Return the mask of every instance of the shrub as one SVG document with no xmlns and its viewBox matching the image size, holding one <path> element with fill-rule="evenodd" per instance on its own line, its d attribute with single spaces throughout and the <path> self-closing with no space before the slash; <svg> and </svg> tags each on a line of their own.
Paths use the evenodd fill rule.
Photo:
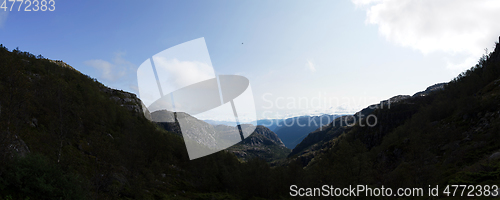
<svg viewBox="0 0 500 200">
<path fill-rule="evenodd" d="M 15 158 L 9 161 L 3 170 L 0 177 L 0 190 L 2 190 L 3 196 L 9 196 L 14 198 L 12 199 L 85 199 L 85 192 L 86 184 L 75 175 L 63 172 L 58 166 L 53 164 L 47 159 L 41 155 L 37 154 L 28 154 L 27 156 Z"/>
</svg>

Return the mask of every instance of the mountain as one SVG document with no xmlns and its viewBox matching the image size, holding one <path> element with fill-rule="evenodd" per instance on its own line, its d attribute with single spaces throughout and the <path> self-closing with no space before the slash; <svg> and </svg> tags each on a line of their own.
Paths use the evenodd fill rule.
<svg viewBox="0 0 500 200">
<path fill-rule="evenodd" d="M 497 175 L 500 171 L 500 146 L 498 142 L 500 124 L 500 44 L 496 43 L 495 51 L 480 58 L 478 63 L 470 69 L 460 74 L 450 82 L 432 86 L 412 96 L 398 96 L 392 101 L 385 101 L 381 104 L 359 111 L 365 115 L 349 126 L 342 126 L 332 124 L 323 131 L 316 131 L 308 135 L 293 151 L 287 164 L 305 167 L 305 173 L 312 176 L 301 180 L 308 187 L 319 187 L 323 184 L 335 182 L 336 187 L 346 187 L 354 183 L 361 183 L 380 188 L 425 188 L 432 184 L 444 189 L 448 185 L 496 185 L 500 183 Z M 470 193 L 470 188 L 463 190 Z"/>
<path fill-rule="evenodd" d="M 163 178 L 160 174 L 187 159 L 187 154 L 183 150 L 182 139 L 170 133 L 161 132 L 145 118 L 142 102 L 133 94 L 108 88 L 95 79 L 83 74 L 61 61 L 55 61 L 17 50 L 9 51 L 0 44 L 0 110 L 0 199 L 80 199 L 125 198 L 138 198 L 148 196 L 141 188 L 158 189 L 163 194 L 168 193 L 159 185 L 153 186 L 156 179 L 169 182 L 176 180 L 168 177 Z M 169 170 L 168 174 L 180 174 Z"/>
<path fill-rule="evenodd" d="M 232 146 L 227 150 L 243 160 L 248 160 L 255 157 L 260 158 L 269 162 L 286 157 L 291 151 L 291 150 L 287 148 L 276 134 L 264 126 L 255 126 L 251 124 L 242 124 L 241 127 L 244 132 L 249 132 L 253 130 L 252 134 L 236 145 L 222 144 L 225 146 Z M 218 145 L 226 138 L 230 138 L 230 141 L 235 141 L 240 140 L 239 135 L 233 134 L 238 131 L 237 127 L 224 125 L 212 125 L 202 120 L 199 120 L 185 113 L 179 113 L 178 111 L 177 116 L 187 119 L 186 124 L 193 128 L 188 129 L 183 135 L 189 137 L 184 139 L 195 141 L 195 142 L 209 148 L 213 148 Z M 156 111 L 151 114 L 153 120 L 158 121 L 166 121 L 164 122 L 157 122 L 158 125 L 168 131 L 174 132 L 178 135 L 183 136 L 179 124 L 174 122 L 165 122 L 168 121 L 174 121 L 174 113 L 166 110 L 159 111 Z"/>
<path fill-rule="evenodd" d="M 413 100 L 429 95 L 433 92 L 443 90 L 446 83 L 440 83 L 428 87 L 425 91 L 417 92 L 413 96 L 407 95 L 398 95 L 382 101 L 378 104 L 374 104 L 367 107 L 358 112 L 353 115 L 336 118 L 333 122 L 310 133 L 295 147 L 289 155 L 289 157 L 298 156 L 305 166 L 318 154 L 329 148 L 333 145 L 332 140 L 349 131 L 356 125 L 368 126 L 368 123 L 360 124 L 358 123 L 361 122 L 366 121 L 368 116 L 377 110 L 391 110 L 391 118 L 377 118 L 381 123 L 388 124 L 383 126 L 384 129 L 391 130 L 405 121 L 408 117 L 408 113 L 414 113 L 417 105 L 409 102 L 414 102 Z"/>
<path fill-rule="evenodd" d="M 241 142 L 227 149 L 230 152 L 234 153 L 238 157 L 244 160 L 249 160 L 253 158 L 259 158 L 265 160 L 269 162 L 284 158 L 292 151 L 287 148 L 276 134 L 266 127 L 260 125 L 255 128 L 255 132 Z"/>
<path fill-rule="evenodd" d="M 158 122 L 158 124 L 166 130 L 175 133 L 181 137 L 186 136 L 182 139 L 193 141 L 205 147 L 210 148 L 215 148 L 219 145 L 220 141 L 218 138 L 217 132 L 213 126 L 186 113 L 180 112 L 174 113 L 169 111 L 163 110 L 159 110 L 161 111 L 156 111 L 151 114 L 153 120 Z M 174 115 L 176 115 L 178 119 L 183 119 L 185 123 L 184 124 L 188 126 L 184 131 L 184 135 L 182 134 L 181 129 L 179 125 L 175 120 Z"/>
<path fill-rule="evenodd" d="M 279 178 L 266 161 L 253 159 L 243 162 L 230 152 L 222 151 L 194 160 L 189 160 L 183 138 L 174 133 L 179 127 L 173 127 L 170 131 L 166 131 L 157 124 L 150 122 L 151 113 L 147 111 L 141 101 L 134 94 L 109 88 L 93 78 L 81 73 L 66 63 L 52 60 L 15 49 L 11 51 L 0 44 L 0 107 L 0 199 L 174 199 L 208 199 L 279 198 L 283 192 L 278 192 L 282 186 L 272 183 Z M 192 123 L 202 123 L 193 119 Z"/>
<path fill-rule="evenodd" d="M 190 161 L 184 144 L 190 140 L 172 132 L 178 131 L 178 127 L 171 127 L 168 132 L 158 124 L 151 122 L 148 116 L 157 117 L 154 113 L 149 114 L 135 94 L 108 88 L 95 79 L 83 74 L 61 61 L 55 61 L 15 49 L 10 51 L 0 44 L 0 130 L 0 199 L 290 199 L 291 184 L 303 188 L 321 188 L 325 185 L 337 188 L 347 188 L 353 185 L 362 185 L 372 188 L 391 188 L 394 195 L 398 188 L 420 188 L 425 191 L 437 187 L 444 192 L 435 198 L 448 196 L 445 188 L 451 185 L 471 185 L 478 190 L 464 189 L 464 194 L 478 194 L 475 198 L 490 198 L 495 195 L 482 193 L 480 197 L 478 191 L 490 191 L 484 187 L 499 185 L 500 159 L 500 44 L 496 43 L 495 51 L 480 58 L 477 64 L 447 83 L 418 95 L 401 95 L 366 108 L 351 116 L 343 116 L 318 130 L 313 131 L 296 146 L 289 157 L 270 163 L 258 157 L 243 160 L 230 151 L 222 151 Z M 257 127 L 258 132 L 239 144 L 244 149 L 270 144 L 274 147 L 283 147 L 267 129 Z M 192 119 L 191 123 L 206 123 L 200 120 Z M 227 127 L 217 127 L 221 130 L 231 130 Z M 423 198 L 429 198 L 424 191 Z"/>
<path fill-rule="evenodd" d="M 276 133 L 283 142 L 287 148 L 293 148 L 311 132 L 329 123 L 341 115 L 328 115 L 324 114 L 319 116 L 300 116 L 291 118 L 283 119 L 261 119 L 250 123 L 264 126 Z M 215 126 L 221 124 L 223 125 L 234 126 L 234 122 L 219 121 L 207 120 L 203 120 L 206 122 Z"/>
<path fill-rule="evenodd" d="M 215 126 L 216 125 L 222 125 L 231 126 L 235 126 L 237 125 L 236 122 L 226 121 L 209 120 L 208 120 L 202 120 L 210 124 Z"/>
<path fill-rule="evenodd" d="M 261 119 L 251 123 L 253 124 L 262 125 L 268 128 L 272 131 L 275 131 L 278 127 L 278 123 L 279 125 L 282 120 L 283 122 L 283 119 Z"/>
<path fill-rule="evenodd" d="M 412 97 L 425 96 L 430 94 L 430 93 L 435 91 L 444 89 L 444 87 L 445 87 L 447 83 L 439 83 L 428 87 L 425 91 L 418 92 L 413 95 Z"/>
<path fill-rule="evenodd" d="M 285 147 L 284 143 L 282 141 L 278 136 L 278 135 L 271 131 L 271 130 L 264 126 L 259 126 L 261 125 L 257 126 L 254 132 L 257 134 L 258 134 L 262 135 L 271 140 L 271 141 L 279 146 Z M 254 142 L 250 144 L 257 144 Z"/>
<path fill-rule="evenodd" d="M 307 134 L 331 122 L 336 118 L 341 115 L 322 115 L 320 116 L 301 116 L 297 117 L 289 118 L 279 121 L 273 121 L 276 123 L 274 131 L 278 136 L 282 140 L 286 147 L 290 148 L 294 148 L 298 144 L 307 136 Z"/>
</svg>

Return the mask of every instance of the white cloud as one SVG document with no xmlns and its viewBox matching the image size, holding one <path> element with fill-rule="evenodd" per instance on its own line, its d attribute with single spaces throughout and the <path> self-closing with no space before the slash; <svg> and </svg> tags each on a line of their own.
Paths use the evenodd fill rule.
<svg viewBox="0 0 500 200">
<path fill-rule="evenodd" d="M 84 64 L 85 64 L 92 67 L 96 69 L 101 73 L 100 77 L 105 80 L 114 82 L 118 80 L 122 77 L 124 76 L 130 71 L 134 69 L 134 65 L 130 62 L 122 58 L 123 55 L 126 55 L 122 52 L 117 52 L 119 53 L 115 53 L 115 57 L 113 59 L 112 63 L 104 60 L 98 59 L 85 61 Z"/>
<path fill-rule="evenodd" d="M 358 0 L 351 0 L 355 5 L 366 10 L 367 17 L 366 23 L 377 25 L 380 34 L 390 41 L 405 47 L 409 47 L 420 51 L 424 54 L 436 52 L 443 52 L 450 56 L 448 59 L 453 59 L 456 61 L 448 62 L 448 67 L 454 69 L 458 68 L 462 70 L 473 66 L 483 53 L 485 48 L 491 47 L 500 34 L 500 26 L 498 26 L 498 20 L 500 17 L 500 1 L 496 0 L 477 0 L 473 1 L 467 0 Z M 457 54 L 462 55 L 457 59 Z"/>
<path fill-rule="evenodd" d="M 157 56 L 159 57 L 154 57 L 155 65 L 164 93 L 169 93 L 180 88 L 205 80 L 207 80 L 216 77 L 212 66 L 207 63 L 200 62 L 196 61 L 180 61 L 177 59 L 168 59 L 163 57 Z"/>
<path fill-rule="evenodd" d="M 114 65 L 106 61 L 98 59 L 99 60 L 89 60 L 84 62 L 85 64 L 94 68 L 100 71 L 101 73 L 101 78 L 112 81 L 115 80 L 115 77 L 112 69 L 115 67 Z"/>
<path fill-rule="evenodd" d="M 316 72 L 316 69 L 314 63 L 312 61 L 308 60 L 306 64 L 306 68 L 312 72 Z"/>
<path fill-rule="evenodd" d="M 383 1 L 381 0 L 352 0 L 353 3 L 357 6 L 363 6 L 368 5 L 373 3 Z"/>
</svg>

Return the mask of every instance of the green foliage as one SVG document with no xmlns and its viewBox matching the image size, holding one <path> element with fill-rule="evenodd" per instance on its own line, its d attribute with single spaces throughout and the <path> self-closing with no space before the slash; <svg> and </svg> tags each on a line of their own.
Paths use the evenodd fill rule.
<svg viewBox="0 0 500 200">
<path fill-rule="evenodd" d="M 289 186 L 293 184 L 303 187 L 319 186 L 326 184 L 340 187 L 352 184 L 381 185 L 392 187 L 421 187 L 430 184 L 468 183 L 473 184 L 497 182 L 500 169 L 495 161 L 487 165 L 487 156 L 500 149 L 497 139 L 500 135 L 500 83 L 500 48 L 498 44 L 496 50 L 480 59 L 478 65 L 461 74 L 447 85 L 443 91 L 436 92 L 424 97 L 413 98 L 391 105 L 391 109 L 380 109 L 373 112 L 379 121 L 375 127 L 361 126 L 334 130 L 336 136 L 311 152 L 299 151 L 310 156 L 306 162 L 302 157 L 295 156 L 283 162 L 282 166 L 272 167 L 264 160 L 256 159 L 241 163 L 233 154 L 223 151 L 189 162 L 183 139 L 177 135 L 162 130 L 139 114 L 129 110 L 112 99 L 126 98 L 128 94 L 118 91 L 112 92 L 96 80 L 80 73 L 64 63 L 50 60 L 16 49 L 11 52 L 0 45 L 0 164 L 0 199 L 86 199 L 237 199 L 266 198 L 275 199 L 288 197 Z M 22 139 L 31 152 L 20 158 L 8 146 Z"/>
<path fill-rule="evenodd" d="M 265 198 L 278 197 L 286 192 L 273 192 L 285 189 L 277 177 L 284 177 L 283 173 L 276 173 L 266 162 L 258 160 L 241 163 L 233 154 L 226 152 L 219 152 L 207 157 L 189 161 L 183 138 L 162 130 L 143 117 L 142 113 L 136 113 L 117 103 L 114 98 L 124 98 L 129 95 L 124 92 L 110 90 L 94 79 L 82 74 L 61 62 L 56 62 L 16 50 L 12 52 L 0 48 L 0 91 L 0 98 L 0 163 L 8 163 L 1 166 L 0 197 L 19 199 L 26 197 L 33 199 L 48 198 L 76 199 L 80 193 L 74 187 L 81 188 L 87 196 L 79 196 L 94 199 L 167 199 L 174 198 L 185 199 L 210 197 L 216 199 L 249 197 L 256 196 Z M 17 140 L 22 139 L 31 152 L 24 158 L 12 160 L 7 159 L 14 154 L 8 146 Z M 253 189 L 267 192 L 258 192 L 254 193 Z M 256 176 L 261 171 L 267 173 Z"/>
<path fill-rule="evenodd" d="M 500 104 L 500 78 L 500 46 L 497 42 L 497 49 L 489 55 L 482 56 L 477 65 L 463 73 L 446 85 L 444 90 L 432 93 L 428 96 L 408 99 L 392 105 L 390 109 L 380 109 L 373 112 L 377 117 L 379 123 L 374 127 L 364 127 L 356 126 L 339 138 L 325 153 L 317 155 L 308 167 L 308 171 L 317 176 L 313 179 L 340 185 L 357 184 L 382 185 L 393 187 L 425 187 L 429 184 L 482 184 L 494 182 L 498 183 L 498 166 L 489 164 L 477 164 L 485 162 L 485 157 L 500 149 L 497 140 L 500 128 Z M 364 172 L 358 174 L 352 172 Z"/>
<path fill-rule="evenodd" d="M 12 161 L 2 170 L 2 174 L 0 177 L 0 188 L 2 192 L 0 193 L 13 199 L 85 199 L 87 191 L 86 190 L 87 186 L 85 181 L 81 179 L 76 175 L 62 172 L 58 167 L 51 163 L 44 157 L 38 154 L 29 154 L 25 157 L 21 158 L 16 158 Z"/>
</svg>

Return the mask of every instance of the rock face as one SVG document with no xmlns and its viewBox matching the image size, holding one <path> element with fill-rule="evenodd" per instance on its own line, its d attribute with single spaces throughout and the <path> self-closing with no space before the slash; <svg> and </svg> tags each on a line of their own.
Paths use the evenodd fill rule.
<svg viewBox="0 0 500 200">
<path fill-rule="evenodd" d="M 248 160 L 252 158 L 257 158 L 265 160 L 269 162 L 285 158 L 291 151 L 290 149 L 286 148 L 282 141 L 276 134 L 266 127 L 259 125 L 252 134 L 241 142 L 227 149 L 232 152 L 239 158 L 243 160 Z M 251 125 L 245 125 L 248 126 L 253 126 Z"/>
<path fill-rule="evenodd" d="M 159 126 L 166 130 L 174 133 L 182 137 L 188 137 L 187 139 L 210 148 L 214 148 L 218 145 L 227 145 L 225 144 L 221 144 L 221 141 L 239 141 L 241 136 L 233 133 L 238 132 L 237 127 L 224 125 L 212 125 L 182 112 L 176 113 L 178 119 L 183 118 L 187 125 L 192 127 L 188 131 L 183 133 L 178 123 L 175 122 L 174 113 L 164 110 L 151 113 L 152 119 L 157 122 Z M 255 130 L 252 134 L 239 143 L 228 148 L 227 150 L 233 153 L 242 160 L 246 160 L 251 158 L 256 157 L 269 161 L 273 161 L 277 159 L 284 158 L 292 151 L 286 147 L 277 134 L 265 127 L 260 125 L 256 127 L 250 124 L 243 124 L 241 127 L 243 131 L 248 130 Z"/>
<path fill-rule="evenodd" d="M 172 132 L 182 137 L 186 136 L 188 137 L 183 139 L 190 140 L 209 148 L 216 148 L 218 144 L 216 138 L 216 131 L 213 126 L 186 113 L 181 112 L 175 113 L 168 111 L 164 110 L 152 112 L 151 114 L 152 119 L 158 123 L 161 127 L 168 131 Z M 185 123 L 189 128 L 183 132 L 182 131 L 179 124 L 175 120 L 175 115 L 177 115 L 177 119 L 183 119 Z"/>
<path fill-rule="evenodd" d="M 2 142 L 7 143 L 5 151 L 6 155 L 11 158 L 17 156 L 23 157 L 27 154 L 31 152 L 29 148 L 25 143 L 17 134 L 13 134 L 9 131 L 6 131 L 2 133 L 2 135 L 7 136 Z"/>
<path fill-rule="evenodd" d="M 126 108 L 131 111 L 138 113 L 143 113 L 141 114 L 149 113 L 145 107 L 140 99 L 134 94 L 120 90 L 117 90 L 106 87 L 101 87 L 100 90 L 105 93 L 111 96 L 110 98 L 116 102 L 119 105 Z"/>
<path fill-rule="evenodd" d="M 28 153 L 30 153 L 29 147 L 27 146 L 23 140 L 16 135 L 13 137 L 15 138 L 11 145 L 9 147 L 11 151 L 22 157 L 23 157 Z"/>
<path fill-rule="evenodd" d="M 488 159 L 491 160 L 496 160 L 500 159 L 500 152 L 496 152 L 494 153 L 490 156 L 489 157 Z"/>
<path fill-rule="evenodd" d="M 448 83 L 439 83 L 428 87 L 425 91 L 418 92 L 413 95 L 412 97 L 425 96 L 429 94 L 434 91 L 441 90 L 443 90 L 445 85 Z"/>
<path fill-rule="evenodd" d="M 257 126 L 254 132 L 258 134 L 264 135 L 266 137 L 270 139 L 276 143 L 277 145 L 281 146 L 285 146 L 281 139 L 278 136 L 278 135 L 269 129 L 263 126 Z"/>
<path fill-rule="evenodd" d="M 263 137 L 253 137 L 252 135 L 248 137 L 248 139 L 244 139 L 242 143 L 247 144 L 249 144 L 253 146 L 258 145 L 270 145 L 272 144 L 277 145 L 283 147 L 285 146 L 281 139 L 279 138 L 277 134 L 273 132 L 269 129 L 263 126 L 260 125 L 255 128 L 254 133 L 260 135 L 265 136 Z"/>
<path fill-rule="evenodd" d="M 60 60 L 50 60 L 49 58 L 49 61 L 62 67 L 69 68 L 75 71 L 80 72 L 74 68 L 66 63 Z"/>
</svg>

